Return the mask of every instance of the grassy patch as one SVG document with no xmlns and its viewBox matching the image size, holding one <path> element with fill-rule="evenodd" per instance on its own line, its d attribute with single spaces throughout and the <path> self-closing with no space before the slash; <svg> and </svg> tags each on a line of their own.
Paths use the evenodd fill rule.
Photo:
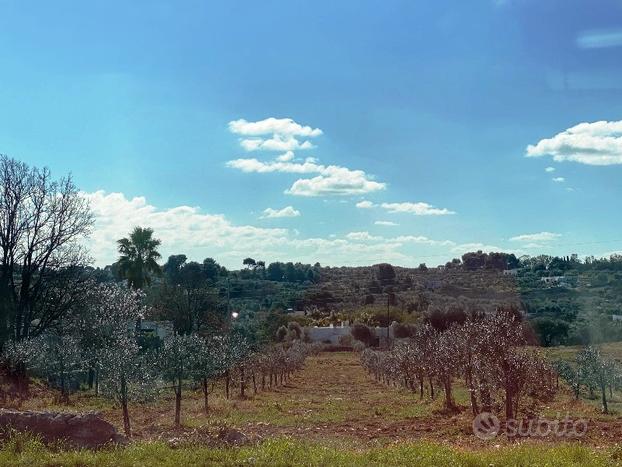
<svg viewBox="0 0 622 467">
<path fill-rule="evenodd" d="M 538 465 L 561 466 L 602 466 L 619 464 L 622 452 L 617 449 L 598 450 L 578 445 L 558 445 L 554 447 L 529 444 L 511 447 L 473 451 L 461 450 L 433 443 L 421 442 L 396 444 L 386 447 L 359 450 L 348 448 L 336 448 L 320 444 L 281 438 L 270 440 L 251 447 L 217 449 L 195 446 L 173 449 L 162 443 L 139 443 L 126 448 L 98 451 L 65 451 L 53 452 L 45 449 L 41 444 L 34 441 L 20 444 L 7 443 L 0 452 L 0 465 L 23 466 L 82 466 L 86 465 L 109 466 L 126 466 L 149 465 L 174 466 L 183 465 L 188 466 L 217 464 L 222 465 L 274 465 L 278 466 L 299 465 L 329 465 L 333 466 L 372 465 L 382 466 L 397 465 L 437 466 L 444 465 L 483 466 L 515 466 Z"/>
</svg>

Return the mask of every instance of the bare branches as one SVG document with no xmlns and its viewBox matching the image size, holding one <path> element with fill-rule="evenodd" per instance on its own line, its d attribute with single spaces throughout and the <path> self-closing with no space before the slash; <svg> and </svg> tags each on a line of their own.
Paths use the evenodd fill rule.
<svg viewBox="0 0 622 467">
<path fill-rule="evenodd" d="M 40 304 L 45 295 L 49 276 L 61 270 L 84 265 L 88 259 L 78 242 L 90 232 L 93 220 L 87 201 L 80 195 L 70 176 L 54 181 L 48 168 L 39 169 L 0 155 L 0 307 L 2 332 L 4 336 L 19 340 L 29 335 L 32 321 L 38 319 L 40 329 L 54 320 L 59 308 L 50 313 Z"/>
</svg>

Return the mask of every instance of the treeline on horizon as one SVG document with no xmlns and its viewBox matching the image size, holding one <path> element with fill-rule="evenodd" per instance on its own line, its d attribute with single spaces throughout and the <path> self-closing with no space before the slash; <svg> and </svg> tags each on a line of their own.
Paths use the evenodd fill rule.
<svg viewBox="0 0 622 467">
<path fill-rule="evenodd" d="M 404 320 L 417 319 L 408 315 L 427 312 L 433 306 L 451 307 L 455 305 L 414 277 L 434 271 L 436 276 L 453 271 L 462 272 L 520 270 L 518 293 L 523 294 L 521 282 L 526 279 L 588 271 L 608 271 L 615 274 L 594 280 L 608 284 L 622 268 L 622 255 L 613 255 L 607 259 L 550 256 L 520 257 L 504 252 L 469 252 L 448 262 L 443 268 L 428 268 L 423 262 L 418 268 L 400 268 L 384 263 L 363 268 L 325 267 L 297 262 L 267 262 L 249 257 L 243 259 L 240 270 L 228 270 L 211 257 L 199 262 L 189 260 L 185 254 L 172 255 L 161 265 L 157 233 L 148 228 L 137 228 L 118 241 L 119 261 L 104 268 L 90 267 L 88 253 L 82 245 L 93 226 L 93 214 L 70 177 L 54 180 L 48 170 L 29 166 L 3 155 L 0 161 L 0 176 L 2 183 L 0 210 L 0 307 L 3 327 L 0 331 L 0 341 L 36 335 L 57 324 L 67 312 L 79 302 L 88 281 L 126 283 L 129 288 L 144 290 L 149 309 L 148 318 L 171 321 L 176 331 L 183 334 L 224 325 L 231 311 L 242 311 L 241 321 L 258 328 L 263 339 L 273 339 L 277 328 L 288 323 L 281 313 L 289 309 L 310 309 L 315 324 L 332 323 L 348 318 L 365 320 L 370 324 L 382 324 L 382 307 L 395 307 L 394 316 Z M 524 301 L 524 309 L 537 314 L 542 309 L 561 310 L 557 317 L 569 322 L 576 319 L 578 306 L 572 302 L 542 304 Z M 461 279 L 463 291 L 482 287 Z M 130 260 L 138 251 L 148 251 L 146 258 Z M 362 317 L 352 313 L 352 309 L 367 307 Z M 494 278 L 489 288 L 497 286 Z"/>
</svg>

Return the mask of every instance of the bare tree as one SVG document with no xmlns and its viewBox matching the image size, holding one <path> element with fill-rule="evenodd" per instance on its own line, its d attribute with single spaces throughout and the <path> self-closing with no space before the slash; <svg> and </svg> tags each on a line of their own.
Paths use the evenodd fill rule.
<svg viewBox="0 0 622 467">
<path fill-rule="evenodd" d="M 54 181 L 48 168 L 38 169 L 3 155 L 0 158 L 0 330 L 2 340 L 9 339 L 20 340 L 43 331 L 69 309 L 69 303 L 75 298 L 72 287 L 67 287 L 73 274 L 89 261 L 79 244 L 80 240 L 89 233 L 93 220 L 87 201 L 80 195 L 70 176 Z"/>
</svg>

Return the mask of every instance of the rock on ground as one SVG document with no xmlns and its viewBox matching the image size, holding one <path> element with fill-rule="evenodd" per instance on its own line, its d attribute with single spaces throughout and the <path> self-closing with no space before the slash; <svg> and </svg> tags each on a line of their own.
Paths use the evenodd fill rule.
<svg viewBox="0 0 622 467">
<path fill-rule="evenodd" d="M 95 413 L 71 413 L 20 411 L 0 409 L 0 430 L 5 432 L 10 429 L 22 432 L 28 432 L 40 436 L 45 443 L 51 443 L 59 441 L 63 441 L 76 448 L 97 448 L 110 443 L 119 443 L 125 441 L 125 437 L 119 434 L 114 426 L 101 418 Z"/>
</svg>

